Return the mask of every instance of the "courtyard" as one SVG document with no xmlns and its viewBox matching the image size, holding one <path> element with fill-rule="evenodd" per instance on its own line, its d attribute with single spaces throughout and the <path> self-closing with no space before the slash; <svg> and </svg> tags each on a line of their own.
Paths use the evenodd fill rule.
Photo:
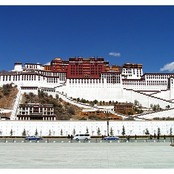
<svg viewBox="0 0 174 174">
<path fill-rule="evenodd" d="M 174 152 L 174 147 L 170 146 L 170 141 L 152 142 L 126 142 L 102 143 L 102 140 L 98 143 L 93 142 L 89 143 L 71 143 L 67 142 L 55 143 L 36 143 L 31 141 L 30 143 L 12 142 L 5 143 L 1 142 L 0 145 L 0 169 L 174 169 L 174 160 L 173 156 Z"/>
</svg>

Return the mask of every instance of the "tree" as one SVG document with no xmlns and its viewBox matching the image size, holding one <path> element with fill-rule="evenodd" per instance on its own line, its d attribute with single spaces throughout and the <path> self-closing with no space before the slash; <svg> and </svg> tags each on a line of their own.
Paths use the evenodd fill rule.
<svg viewBox="0 0 174 174">
<path fill-rule="evenodd" d="M 22 133 L 22 136 L 26 136 L 26 133 L 25 128 Z"/>
<path fill-rule="evenodd" d="M 149 135 L 149 131 L 148 128 L 146 128 L 145 133 L 147 135 Z"/>
<path fill-rule="evenodd" d="M 11 137 L 13 134 L 13 130 L 11 128 L 10 135 Z"/>
<path fill-rule="evenodd" d="M 76 101 L 79 102 L 80 102 L 80 98 L 77 98 Z"/>
<path fill-rule="evenodd" d="M 160 135 L 160 128 L 158 128 L 157 133 L 157 138 L 159 141 Z"/>
<path fill-rule="evenodd" d="M 88 128 L 87 126 L 86 129 L 86 133 L 89 133 Z"/>
<path fill-rule="evenodd" d="M 57 93 L 56 95 L 56 99 L 58 100 L 59 99 L 59 95 Z"/>
<path fill-rule="evenodd" d="M 114 133 L 112 127 L 111 127 L 110 131 L 110 135 L 113 136 Z"/>
<path fill-rule="evenodd" d="M 172 128 L 170 128 L 170 134 L 172 137 Z"/>
<path fill-rule="evenodd" d="M 98 136 L 101 135 L 100 128 L 98 128 L 97 133 Z"/>
<path fill-rule="evenodd" d="M 134 100 L 134 106 L 139 106 L 139 101 L 138 100 Z"/>
<path fill-rule="evenodd" d="M 150 106 L 152 109 L 152 110 L 156 112 L 157 111 L 158 111 L 162 110 L 159 104 L 155 105 L 151 104 Z"/>
<path fill-rule="evenodd" d="M 75 127 L 73 130 L 73 135 L 77 134 L 76 133 Z"/>
<path fill-rule="evenodd" d="M 158 104 L 155 106 L 157 107 L 157 111 L 160 111 L 161 109 L 160 105 Z"/>
<path fill-rule="evenodd" d="M 167 104 L 166 109 L 170 109 L 170 105 L 168 105 Z"/>
<path fill-rule="evenodd" d="M 122 130 L 122 134 L 124 137 L 125 133 L 125 128 L 123 124 Z"/>
<path fill-rule="evenodd" d="M 42 91 L 44 90 L 38 90 L 38 94 L 39 98 L 42 98 L 47 94 Z"/>
<path fill-rule="evenodd" d="M 36 128 L 35 134 L 37 137 L 38 133 L 37 129 Z"/>
<path fill-rule="evenodd" d="M 51 136 L 51 130 L 49 130 L 49 136 Z"/>
<path fill-rule="evenodd" d="M 61 128 L 60 134 L 63 135 L 63 130 Z"/>
<path fill-rule="evenodd" d="M 3 86 L 3 95 L 8 95 L 10 93 L 12 86 L 11 84 L 6 84 L 4 85 Z"/>
<path fill-rule="evenodd" d="M 160 132 L 160 128 L 158 128 L 157 133 L 158 135 L 162 134 Z"/>
<path fill-rule="evenodd" d="M 96 99 L 92 102 L 95 104 L 99 103 L 98 102 Z"/>
<path fill-rule="evenodd" d="M 68 113 L 72 115 L 76 114 L 75 113 L 75 111 L 73 107 L 71 105 L 68 109 Z"/>
<path fill-rule="evenodd" d="M 170 140 L 172 144 L 172 128 L 170 128 Z"/>
</svg>

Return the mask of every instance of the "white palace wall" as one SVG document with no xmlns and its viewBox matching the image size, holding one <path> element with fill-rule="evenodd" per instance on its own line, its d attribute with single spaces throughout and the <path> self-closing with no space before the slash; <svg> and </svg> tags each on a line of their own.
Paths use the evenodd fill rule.
<svg viewBox="0 0 174 174">
<path fill-rule="evenodd" d="M 137 100 L 145 107 L 150 107 L 150 104 L 159 104 L 161 108 L 166 108 L 167 105 L 170 105 L 170 107 L 173 107 L 173 105 L 165 100 L 169 100 L 171 95 L 171 90 L 167 90 L 167 87 L 163 85 L 145 85 L 147 84 L 139 85 L 128 85 L 126 89 L 125 90 L 126 85 L 122 85 L 122 83 L 118 83 L 114 84 L 110 83 L 106 83 L 106 81 L 104 78 L 104 82 L 97 80 L 93 83 L 85 82 L 87 83 L 78 83 L 78 78 L 76 84 L 74 79 L 74 83 L 69 83 L 69 80 L 67 79 L 66 85 L 57 88 L 56 90 L 60 92 L 62 92 L 68 96 L 66 97 L 79 98 L 85 98 L 83 99 L 94 101 L 92 100 L 105 101 L 111 101 L 126 102 L 130 102 L 134 103 L 135 100 Z M 158 93 L 151 96 L 146 95 L 145 92 L 142 94 L 135 91 L 135 90 L 152 91 L 149 93 L 152 93 L 157 90 L 165 90 Z M 156 98 L 157 97 L 161 98 L 161 100 Z"/>
<path fill-rule="evenodd" d="M 17 85 L 22 87 L 25 86 L 35 86 L 39 88 L 56 88 L 56 91 L 62 92 L 67 95 L 67 97 L 79 98 L 83 98 L 88 100 L 108 101 L 129 102 L 134 102 L 134 100 L 138 100 L 143 106 L 148 107 L 152 104 L 159 104 L 164 109 L 168 104 L 169 106 L 168 102 L 150 97 L 137 93 L 133 91 L 129 91 L 129 89 L 138 90 L 149 90 L 153 91 L 158 90 L 167 90 L 167 85 L 152 85 L 148 84 L 144 81 L 135 81 L 131 80 L 122 82 L 122 80 L 115 83 L 107 83 L 107 78 L 95 79 L 66 79 L 65 83 L 60 84 L 60 79 L 55 76 L 50 77 L 46 77 L 42 75 L 38 74 L 34 75 L 20 75 L 18 76 L 10 77 L 10 75 L 2 76 L 0 78 L 0 85 L 2 86 L 3 84 L 12 83 L 12 82 Z M 154 96 L 170 100 L 173 95 L 173 85 L 172 89 L 155 94 Z M 55 92 L 51 94 L 55 97 Z M 32 89 L 31 92 L 35 92 Z M 126 88 L 127 90 L 123 89 Z"/>
<path fill-rule="evenodd" d="M 67 136 L 69 134 L 73 134 L 73 132 L 74 128 L 76 133 L 86 133 L 86 129 L 88 129 L 89 133 L 94 136 L 97 135 L 97 131 L 99 127 L 102 136 L 103 135 L 107 135 L 107 122 L 105 121 L 0 121 L 0 136 L 10 136 L 10 132 L 12 129 L 13 133 L 13 136 L 21 136 L 23 131 L 25 129 L 28 135 L 34 135 L 37 128 L 38 135 L 41 136 L 48 136 L 50 131 L 52 136 L 61 136 L 61 129 L 63 132 L 63 136 Z M 121 136 L 123 125 L 125 128 L 126 135 L 145 135 L 145 132 L 146 128 L 148 129 L 150 134 L 152 134 L 157 133 L 157 129 L 160 128 L 160 131 L 161 135 L 169 135 L 170 133 L 170 129 L 171 127 L 174 131 L 174 121 L 109 121 L 109 132 L 112 127 L 113 133 L 113 134 L 117 136 Z"/>
<path fill-rule="evenodd" d="M 171 108 L 174 107 L 174 104 L 168 102 L 161 99 L 161 100 L 154 97 L 147 96 L 147 95 L 136 92 L 132 90 L 125 90 L 124 88 L 124 98 L 125 98 L 127 102 L 132 102 L 133 104 L 135 100 L 138 100 L 142 106 L 150 108 L 151 103 L 152 104 L 154 105 L 155 103 L 155 105 L 159 104 L 161 108 L 165 109 L 167 105 L 170 105 Z"/>
<path fill-rule="evenodd" d="M 163 117 L 167 118 L 168 117 L 173 118 L 174 116 L 174 109 L 168 109 L 170 110 L 165 110 L 158 112 L 156 112 L 145 114 L 140 115 L 139 118 L 147 119 L 160 118 L 165 118 Z"/>
<path fill-rule="evenodd" d="M 87 100 L 92 101 L 96 99 L 96 100 L 101 101 L 115 101 L 124 102 L 123 95 L 123 91 L 121 87 L 119 88 L 114 88 L 96 87 L 89 87 L 85 86 L 81 87 L 76 86 L 72 87 L 74 86 L 69 87 L 67 86 L 64 91 L 64 93 L 66 93 L 68 97 L 79 98 L 83 98 Z"/>
<path fill-rule="evenodd" d="M 170 97 L 170 95 L 171 91 L 169 90 L 165 91 L 161 91 L 157 93 L 152 95 L 153 96 L 161 98 L 168 100 L 172 99 Z"/>
<path fill-rule="evenodd" d="M 108 85 L 104 79 L 104 83 L 103 83 L 99 80 L 95 80 L 95 82 L 93 83 L 73 83 L 69 83 L 69 79 L 67 79 L 66 85 L 61 87 L 57 87 L 56 91 L 62 92 L 68 96 L 66 97 L 79 98 L 84 98 L 84 99 L 92 101 L 96 99 L 96 100 L 101 101 L 117 101 L 124 102 L 122 86 L 121 84 L 112 84 L 108 83 Z"/>
<path fill-rule="evenodd" d="M 22 79 L 22 75 L 20 76 L 19 77 L 19 78 L 15 76 L 15 79 L 13 76 L 11 77 L 8 75 L 7 77 L 6 75 L 3 81 L 3 76 L 0 76 L 0 86 L 3 86 L 4 84 L 13 83 L 16 85 L 21 86 L 34 86 L 43 87 L 41 86 L 50 87 L 55 87 L 59 85 L 60 83 L 60 82 L 59 78 L 55 78 L 57 80 L 54 80 L 54 77 L 53 75 L 51 78 L 43 77 L 42 75 L 38 75 L 38 74 L 33 77 L 35 78 L 33 78 L 29 75 L 24 75 L 25 78 Z"/>
</svg>

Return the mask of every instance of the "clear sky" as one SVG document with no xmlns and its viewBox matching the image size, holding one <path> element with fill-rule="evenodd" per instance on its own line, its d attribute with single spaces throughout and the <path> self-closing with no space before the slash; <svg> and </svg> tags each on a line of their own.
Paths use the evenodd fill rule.
<svg viewBox="0 0 174 174">
<path fill-rule="evenodd" d="M 44 65 L 57 57 L 67 60 L 71 57 L 76 56 L 82 56 L 85 58 L 92 56 L 104 57 L 105 60 L 109 60 L 110 64 L 121 65 L 125 63 L 143 63 L 143 72 L 174 72 L 174 6 L 0 6 L 0 70 L 12 70 L 15 62 L 30 63 L 36 63 L 38 62 Z"/>
</svg>

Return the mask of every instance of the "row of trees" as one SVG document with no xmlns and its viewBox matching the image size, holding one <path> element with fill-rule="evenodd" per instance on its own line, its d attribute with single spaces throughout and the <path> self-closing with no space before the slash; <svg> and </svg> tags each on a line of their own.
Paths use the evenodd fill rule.
<svg viewBox="0 0 174 174">
<path fill-rule="evenodd" d="M 122 128 L 122 133 L 121 131 L 122 136 L 125 136 L 126 135 L 126 131 L 124 125 Z M 111 126 L 110 130 L 109 135 L 112 136 L 114 135 L 114 131 Z M 150 133 L 147 127 L 144 133 L 146 134 L 144 135 L 150 135 Z M 97 135 L 99 136 L 101 135 L 101 131 L 99 127 L 97 130 Z M 26 130 L 24 129 L 22 133 L 22 136 L 26 136 L 27 134 Z M 161 134 L 160 128 L 158 128 L 157 131 L 157 135 L 160 136 Z M 74 127 L 72 134 L 75 135 L 76 133 L 76 131 Z M 38 135 L 38 131 L 36 128 L 35 133 L 36 137 Z M 49 132 L 48 136 L 51 136 L 52 135 L 51 130 L 49 130 Z M 13 131 L 11 128 L 10 134 L 11 136 L 13 135 Z M 61 128 L 60 133 L 60 135 L 63 135 L 63 131 Z M 170 128 L 170 134 L 172 137 L 172 128 Z M 86 129 L 86 133 L 89 133 L 89 131 L 87 127 Z"/>
<path fill-rule="evenodd" d="M 138 113 L 142 113 L 143 112 L 142 107 L 142 105 L 138 102 L 140 101 L 135 100 L 134 103 L 134 110 Z M 156 112 L 164 110 L 159 106 L 161 105 L 158 104 L 151 104 L 150 107 L 152 110 Z M 167 104 L 166 109 L 170 109 L 170 105 L 168 105 Z"/>
<path fill-rule="evenodd" d="M 150 106 L 153 111 L 158 112 L 156 111 L 161 111 L 162 109 L 158 103 L 157 105 L 153 104 L 155 105 L 151 104 Z"/>
<path fill-rule="evenodd" d="M 83 99 L 78 98 L 74 98 L 72 99 L 78 101 L 76 102 L 88 103 L 92 105 L 96 104 L 101 105 L 113 105 L 121 103 L 117 101 L 115 102 L 110 100 L 109 102 L 95 100 L 91 101 L 87 100 L 82 98 Z M 134 108 L 134 109 L 137 113 L 141 113 L 143 112 L 142 107 L 142 106 L 138 100 L 135 100 L 133 104 Z M 162 109 L 159 104 L 153 105 L 152 103 L 150 106 L 153 110 L 154 111 L 158 111 L 162 110 Z M 167 104 L 166 109 L 170 109 L 170 105 L 168 105 Z"/>
<path fill-rule="evenodd" d="M 91 101 L 87 100 L 82 98 L 83 99 L 77 98 L 73 98 L 71 99 L 78 101 L 76 102 L 87 103 L 93 106 L 96 104 L 102 106 L 108 105 L 106 106 L 111 105 L 118 104 L 118 101 L 115 102 L 110 100 L 109 102 L 103 101 L 99 101 L 95 99 L 96 100 Z"/>
<path fill-rule="evenodd" d="M 150 106 L 152 110 L 156 112 L 161 111 L 163 110 L 158 103 L 156 106 L 155 104 L 153 105 L 152 103 Z M 166 109 L 170 109 L 170 105 L 168 105 L 167 104 Z"/>
</svg>

